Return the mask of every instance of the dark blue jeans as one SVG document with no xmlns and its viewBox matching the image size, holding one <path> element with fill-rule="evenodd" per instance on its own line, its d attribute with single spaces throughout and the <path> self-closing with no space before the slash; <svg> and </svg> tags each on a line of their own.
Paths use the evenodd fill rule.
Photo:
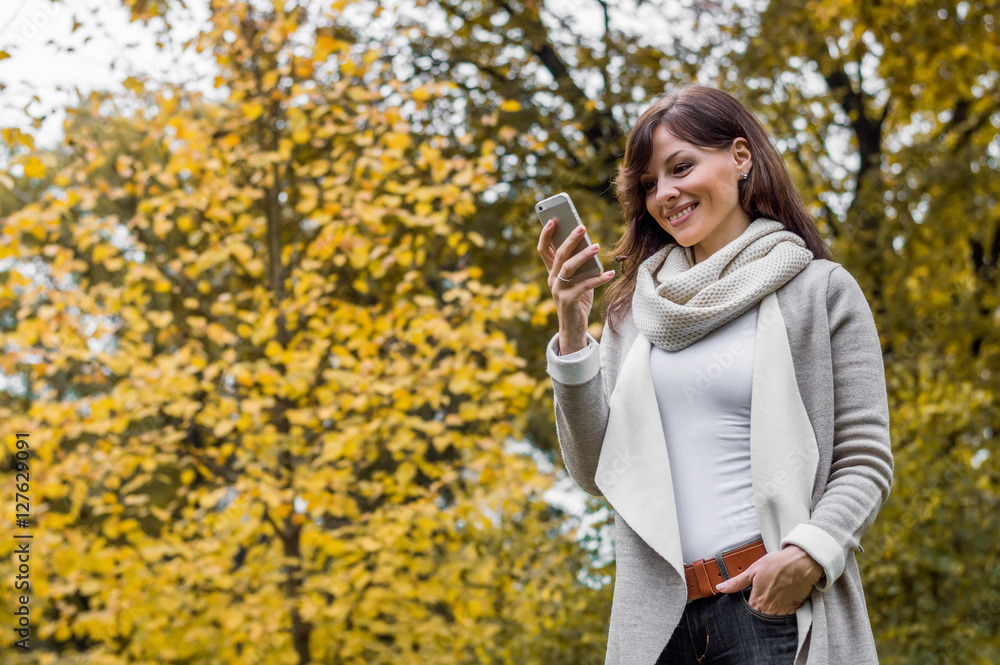
<svg viewBox="0 0 1000 665">
<path fill-rule="evenodd" d="M 793 665 L 798 643 L 796 615 L 769 615 L 752 608 L 748 602 L 752 586 L 742 591 L 694 600 L 688 603 L 679 623 L 665 648 L 657 660 L 656 665 Z"/>
</svg>

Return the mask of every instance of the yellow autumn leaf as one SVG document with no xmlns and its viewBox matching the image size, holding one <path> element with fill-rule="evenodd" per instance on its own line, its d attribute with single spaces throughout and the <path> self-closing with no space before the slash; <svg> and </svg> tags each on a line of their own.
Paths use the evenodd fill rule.
<svg viewBox="0 0 1000 665">
<path fill-rule="evenodd" d="M 167 327 L 173 321 L 173 313 L 170 311 L 155 311 L 153 312 L 148 312 L 147 317 L 154 326 L 161 329 Z"/>
<path fill-rule="evenodd" d="M 389 132 L 383 136 L 383 140 L 390 149 L 402 150 L 410 146 L 412 142 L 410 137 L 406 134 L 395 132 Z"/>
<path fill-rule="evenodd" d="M 102 243 L 94 247 L 92 255 L 93 261 L 96 263 L 103 263 L 111 256 L 118 253 L 118 249 L 111 245 Z"/>
<path fill-rule="evenodd" d="M 236 420 L 232 419 L 224 419 L 216 423 L 213 429 L 213 435 L 217 438 L 222 438 L 232 432 L 236 425 Z"/>
<path fill-rule="evenodd" d="M 255 103 L 248 103 L 241 106 L 242 113 L 244 118 L 249 121 L 254 121 L 262 115 L 264 108 L 261 104 Z"/>
<path fill-rule="evenodd" d="M 23 166 L 24 172 L 24 176 L 28 178 L 43 178 L 46 174 L 46 168 L 38 157 L 30 157 Z"/>
</svg>

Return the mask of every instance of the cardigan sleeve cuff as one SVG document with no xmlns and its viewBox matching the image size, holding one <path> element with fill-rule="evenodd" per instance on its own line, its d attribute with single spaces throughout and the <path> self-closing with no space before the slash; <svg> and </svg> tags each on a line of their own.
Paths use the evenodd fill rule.
<svg viewBox="0 0 1000 665">
<path fill-rule="evenodd" d="M 834 538 L 818 527 L 807 523 L 800 523 L 781 541 L 780 548 L 790 544 L 798 546 L 817 562 L 821 565 L 824 571 L 824 577 L 815 586 L 820 591 L 827 591 L 843 572 L 846 562 L 845 551 Z"/>
<path fill-rule="evenodd" d="M 546 353 L 547 363 L 547 372 L 553 380 L 566 385 L 577 385 L 585 383 L 596 377 L 600 370 L 600 362 L 599 343 L 588 332 L 586 336 L 588 344 L 584 349 L 562 356 L 558 355 L 559 350 L 558 341 L 559 334 L 557 332 L 548 344 Z"/>
</svg>

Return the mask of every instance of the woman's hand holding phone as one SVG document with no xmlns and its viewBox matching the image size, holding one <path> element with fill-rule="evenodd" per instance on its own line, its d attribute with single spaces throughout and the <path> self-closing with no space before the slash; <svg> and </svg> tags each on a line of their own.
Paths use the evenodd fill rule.
<svg viewBox="0 0 1000 665">
<path fill-rule="evenodd" d="M 566 355 L 587 347 L 586 333 L 594 298 L 594 289 L 612 279 L 616 271 L 611 270 L 577 283 L 566 283 L 558 279 L 560 275 L 571 276 L 599 251 L 598 243 L 591 245 L 574 256 L 572 252 L 584 235 L 585 228 L 578 225 L 558 248 L 553 249 L 552 241 L 558 219 L 554 218 L 542 228 L 537 249 L 549 272 L 547 280 L 555 302 L 559 326 L 559 343 L 560 355 Z"/>
</svg>

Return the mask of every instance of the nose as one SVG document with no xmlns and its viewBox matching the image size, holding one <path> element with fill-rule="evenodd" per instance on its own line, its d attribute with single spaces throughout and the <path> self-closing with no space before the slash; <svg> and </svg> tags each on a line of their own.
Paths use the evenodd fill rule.
<svg viewBox="0 0 1000 665">
<path fill-rule="evenodd" d="M 663 206 L 670 202 L 677 197 L 679 193 L 672 179 L 665 177 L 661 177 L 657 183 L 655 198 L 658 205 Z"/>
</svg>

